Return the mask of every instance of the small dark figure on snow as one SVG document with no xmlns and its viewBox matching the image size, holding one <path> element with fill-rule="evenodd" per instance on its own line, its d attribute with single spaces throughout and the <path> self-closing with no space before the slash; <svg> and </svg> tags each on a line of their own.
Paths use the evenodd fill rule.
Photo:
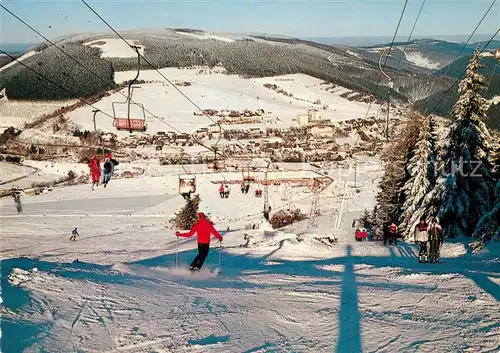
<svg viewBox="0 0 500 353">
<path fill-rule="evenodd" d="M 440 262 L 440 249 L 443 242 L 444 241 L 443 236 L 442 228 L 439 224 L 436 218 L 433 217 L 430 223 L 428 228 L 430 248 L 430 262 L 435 263 Z"/>
<path fill-rule="evenodd" d="M 72 234 L 69 240 L 72 241 L 76 241 L 78 235 L 79 238 L 79 234 L 77 228 L 75 228 L 72 232 Z"/>
<path fill-rule="evenodd" d="M 246 184 L 245 186 L 244 193 L 247 194 L 248 194 L 250 188 L 250 184 Z"/>
<path fill-rule="evenodd" d="M 269 221 L 269 219 L 271 211 L 271 206 L 269 206 L 268 209 L 263 211 L 264 218 L 268 221 Z"/>
<path fill-rule="evenodd" d="M 200 270 L 203 265 L 206 258 L 208 256 L 210 244 L 210 238 L 213 234 L 219 241 L 223 240 L 222 236 L 216 231 L 211 221 L 207 219 L 204 213 L 201 212 L 197 214 L 199 218 L 197 222 L 191 229 L 189 232 L 185 233 L 176 232 L 176 237 L 190 237 L 196 233 L 197 233 L 198 249 L 198 255 L 194 259 L 190 265 L 190 270 Z"/>
<path fill-rule="evenodd" d="M 389 238 L 389 223 L 384 223 L 383 226 L 383 241 L 385 247 Z"/>
<path fill-rule="evenodd" d="M 13 196 L 16 207 L 16 209 L 18 213 L 19 214 L 23 212 L 23 209 L 21 201 L 21 194 L 18 190 L 11 195 Z"/>
<path fill-rule="evenodd" d="M 389 227 L 389 245 L 397 245 L 398 229 L 397 225 L 395 223 L 391 223 Z"/>
<path fill-rule="evenodd" d="M 229 186 L 227 185 L 228 184 L 224 185 L 224 198 L 229 198 L 230 190 Z"/>
<path fill-rule="evenodd" d="M 420 222 L 415 226 L 414 233 L 414 242 L 420 246 L 419 256 L 418 258 L 420 263 L 424 262 L 428 262 L 429 258 L 427 247 L 427 244 L 429 240 L 428 225 L 425 221 L 425 217 L 421 217 Z"/>
<path fill-rule="evenodd" d="M 225 196 L 225 194 L 224 185 L 221 184 L 219 188 L 219 193 L 221 198 L 224 198 Z"/>
<path fill-rule="evenodd" d="M 181 195 L 185 200 L 189 200 L 191 197 L 191 195 L 192 191 L 187 191 L 189 192 L 181 193 Z"/>
</svg>

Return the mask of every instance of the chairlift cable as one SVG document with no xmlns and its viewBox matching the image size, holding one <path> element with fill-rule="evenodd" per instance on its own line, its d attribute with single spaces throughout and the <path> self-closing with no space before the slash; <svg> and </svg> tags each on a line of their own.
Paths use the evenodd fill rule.
<svg viewBox="0 0 500 353">
<path fill-rule="evenodd" d="M 169 79 L 144 56 L 145 55 L 140 54 L 144 62 L 145 62 L 159 74 L 168 83 L 176 90 L 189 102 L 196 108 L 206 117 L 211 120 L 215 124 L 220 126 L 222 130 L 224 130 L 221 126 L 219 122 L 213 119 L 199 106 L 187 95 L 179 88 Z M 91 6 L 85 0 L 81 0 L 84 5 L 92 12 L 108 27 L 121 39 L 130 47 L 132 46 L 124 37 Z M 236 141 L 237 143 L 251 152 L 253 152 L 249 146 L 245 146 L 237 140 Z M 405 1 L 408 2 L 408 0 Z"/>
<path fill-rule="evenodd" d="M 467 40 L 464 44 L 459 52 L 451 63 L 452 63 L 458 59 L 469 43 L 476 32 L 479 28 L 482 23 L 483 22 L 497 0 L 493 0 L 493 1 L 490 6 L 485 13 Z M 451 67 L 449 64 L 443 76 L 447 76 Z"/>
<path fill-rule="evenodd" d="M 467 67 L 462 73 L 446 91 L 442 96 L 440 100 L 435 104 L 429 112 L 428 114 L 431 115 L 433 111 L 435 111 L 436 108 L 441 105 L 445 98 L 453 88 L 456 85 L 462 80 L 467 71 Z M 497 30 L 481 50 L 480 49 L 479 55 L 480 55 L 485 51 L 488 46 L 493 40 L 500 32 L 500 26 Z"/>
<path fill-rule="evenodd" d="M 41 73 L 22 62 L 22 61 L 1 49 L 0 50 L 0 54 L 6 55 L 7 56 L 11 59 L 34 73 L 43 79 L 52 84 L 61 90 L 65 92 L 75 99 L 77 99 L 83 103 L 94 109 L 99 109 L 94 106 L 94 105 L 90 103 L 86 100 L 77 96 L 76 94 L 70 91 Z M 103 112 L 101 112 L 105 115 L 112 119 L 114 118 L 110 115 L 110 114 Z"/>
<path fill-rule="evenodd" d="M 48 38 L 10 10 L 0 3 L 0 7 L 2 8 L 26 26 L 35 33 L 41 37 L 46 41 L 64 54 L 95 77 L 99 79 L 104 82 L 108 82 L 103 77 L 97 74 L 77 59 Z M 183 134 L 183 132 L 168 123 L 162 118 L 157 116 L 153 113 L 144 107 L 144 110 L 154 118 L 158 120 L 180 134 Z M 197 140 L 194 136 L 190 135 L 192 140 L 196 143 L 205 148 L 212 150 L 204 144 Z M 116 92 L 127 98 L 129 97 L 119 90 Z M 114 117 L 108 114 L 101 111 L 104 114 L 114 120 Z M 138 104 L 131 99 L 130 98 L 130 102 L 134 104 Z M 18 63 L 19 61 L 9 55 L 9 56 Z M 74 97 L 80 99 L 74 95 L 70 94 Z M 33 69 L 30 70 L 34 71 Z"/>
<path fill-rule="evenodd" d="M 425 4 L 427 0 L 423 0 L 420 8 L 414 23 L 407 40 L 405 46 L 404 46 L 402 51 L 402 55 L 401 55 L 397 65 L 396 70 L 399 70 L 400 65 L 403 57 L 409 44 L 412 37 L 414 31 L 418 22 L 423 9 Z"/>
<path fill-rule="evenodd" d="M 387 56 L 385 61 L 384 62 L 383 67 L 384 69 L 386 65 L 395 41 L 403 17 L 408 3 L 408 0 L 406 0 L 403 7 L 398 23 L 391 42 Z M 382 73 L 380 73 L 379 76 L 374 93 L 375 94 L 377 93 L 382 79 Z M 372 102 L 370 101 L 366 114 L 364 119 L 366 119 L 368 115 L 371 108 Z"/>
</svg>

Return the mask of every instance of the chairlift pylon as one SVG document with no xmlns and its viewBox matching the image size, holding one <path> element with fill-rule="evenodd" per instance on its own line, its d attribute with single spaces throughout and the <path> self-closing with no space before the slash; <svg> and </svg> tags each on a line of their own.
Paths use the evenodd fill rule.
<svg viewBox="0 0 500 353">
<path fill-rule="evenodd" d="M 135 131 L 145 132 L 147 128 L 146 122 L 145 109 L 143 104 L 141 103 L 132 102 L 133 89 L 141 87 L 131 87 L 137 80 L 140 74 L 140 54 L 137 46 L 133 46 L 138 56 L 137 74 L 133 80 L 131 80 L 128 86 L 128 93 L 125 102 L 113 102 L 112 105 L 114 119 L 113 122 L 113 126 L 117 128 L 117 130 L 129 130 L 131 134 Z M 116 105 L 121 104 L 127 104 L 127 117 L 125 118 L 117 116 L 115 106 Z M 131 104 L 138 106 L 142 113 L 142 118 L 136 118 L 138 117 L 132 118 L 130 117 L 131 109 Z"/>
</svg>

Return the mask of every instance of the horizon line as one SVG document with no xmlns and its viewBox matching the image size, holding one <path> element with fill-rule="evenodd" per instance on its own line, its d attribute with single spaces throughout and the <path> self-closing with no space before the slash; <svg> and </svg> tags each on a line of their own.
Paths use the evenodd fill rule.
<svg viewBox="0 0 500 353">
<path fill-rule="evenodd" d="M 254 35 L 262 35 L 271 37 L 275 36 L 280 37 L 300 39 L 326 39 L 331 38 L 340 39 L 379 38 L 392 38 L 394 35 L 378 35 L 356 36 L 343 35 L 321 36 L 293 36 L 282 34 L 259 32 L 229 32 L 206 30 L 196 28 L 182 27 L 163 27 L 161 28 L 141 28 L 120 30 L 120 32 L 142 31 L 147 30 L 153 31 L 158 30 L 173 30 L 177 29 L 196 30 L 202 31 L 208 33 L 235 35 L 245 35 L 249 36 Z M 422 39 L 438 39 L 436 37 L 461 37 L 459 36 L 470 37 L 469 32 L 464 34 L 438 34 L 416 35 L 409 40 Z M 51 41 L 55 40 L 59 38 L 76 36 L 84 34 L 90 34 L 107 33 L 107 31 L 93 31 L 91 32 L 85 31 L 57 36 L 51 39 Z M 28 41 L 4 42 L 0 41 L 0 45 L 23 45 L 30 44 L 34 45 L 42 43 L 47 41 L 43 40 L 34 42 Z M 472 38 L 480 36 L 491 36 L 491 33 L 476 33 Z M 500 35 L 496 35 L 492 40 L 500 40 Z M 396 38 L 401 37 L 405 38 L 407 35 L 397 35 Z M 109 30 L 110 35 L 114 33 Z"/>
</svg>

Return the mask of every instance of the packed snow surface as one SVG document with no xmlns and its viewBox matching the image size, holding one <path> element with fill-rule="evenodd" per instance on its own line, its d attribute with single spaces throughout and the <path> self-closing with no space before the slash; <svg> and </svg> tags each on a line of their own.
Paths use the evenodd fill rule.
<svg viewBox="0 0 500 353">
<path fill-rule="evenodd" d="M 167 220 L 185 204 L 177 191 L 178 176 L 153 167 L 142 178 L 113 180 L 106 188 L 98 187 L 93 192 L 88 184 L 56 189 L 47 194 L 23 198 L 24 214 L 17 216 L 12 199 L 1 199 L 2 247 L 3 352 L 166 352 L 495 352 L 499 350 L 500 295 L 498 286 L 500 265 L 493 252 L 470 256 L 461 242 L 444 243 L 441 264 L 418 264 L 416 245 L 400 242 L 398 246 L 385 247 L 378 241 L 355 242 L 350 222 L 373 204 L 380 165 L 368 162 L 357 167 L 357 188 L 352 188 L 353 175 L 348 171 L 329 170 L 334 181 L 320 194 L 320 214 L 317 218 L 318 228 L 307 228 L 308 220 L 274 231 L 262 218 L 263 199 L 254 198 L 253 189 L 245 196 L 235 184 L 228 199 L 220 199 L 214 182 L 222 175 L 197 173 L 197 188 L 201 198 L 200 208 L 209 215 L 224 238 L 221 248 L 215 240 L 202 272 L 191 275 L 186 269 L 196 252 L 196 240 L 192 238 L 177 240 Z M 288 190 L 295 206 L 308 213 L 314 195 L 305 187 Z M 269 186 L 270 200 L 274 210 L 289 206 L 281 186 Z M 75 226 L 81 235 L 75 243 L 68 240 Z M 347 195 L 343 203 L 339 194 Z M 342 210 L 341 223 L 336 221 Z"/>
</svg>

